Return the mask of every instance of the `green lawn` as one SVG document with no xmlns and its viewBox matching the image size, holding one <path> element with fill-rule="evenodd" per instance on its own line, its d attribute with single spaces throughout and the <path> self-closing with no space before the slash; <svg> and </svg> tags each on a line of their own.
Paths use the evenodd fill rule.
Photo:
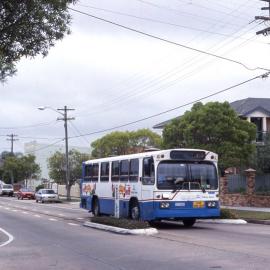
<svg viewBox="0 0 270 270">
<path fill-rule="evenodd" d="M 266 220 L 270 220 L 270 212 L 263 212 L 255 211 L 237 210 L 229 210 L 239 218 L 242 219 L 251 219 Z"/>
</svg>

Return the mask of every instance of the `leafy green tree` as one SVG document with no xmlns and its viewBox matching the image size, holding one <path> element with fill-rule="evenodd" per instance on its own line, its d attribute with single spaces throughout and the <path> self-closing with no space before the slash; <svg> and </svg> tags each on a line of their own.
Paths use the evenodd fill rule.
<svg viewBox="0 0 270 270">
<path fill-rule="evenodd" d="M 60 184 L 64 184 L 66 185 L 67 193 L 67 200 L 70 200 L 70 193 L 71 187 L 75 182 L 77 180 L 81 178 L 82 172 L 82 162 L 87 160 L 90 159 L 90 155 L 83 153 L 81 153 L 76 150 L 73 150 L 69 151 L 69 158 L 70 180 L 68 184 L 68 186 L 65 180 L 66 178 L 66 167 L 65 154 L 58 151 L 49 158 L 48 161 L 49 174 L 50 178 L 54 180 L 56 183 Z"/>
<path fill-rule="evenodd" d="M 32 177 L 33 176 L 35 176 L 40 173 L 40 169 L 39 165 L 35 163 L 35 157 L 32 155 L 29 155 L 25 156 L 7 156 L 4 160 L 3 165 L 1 169 L 2 177 L 3 180 L 8 183 L 16 183 Z"/>
<path fill-rule="evenodd" d="M 16 71 L 15 64 L 23 57 L 33 57 L 39 54 L 46 56 L 50 47 L 54 46 L 55 42 L 63 38 L 65 34 L 69 33 L 68 25 L 70 24 L 71 18 L 68 12 L 68 4 L 76 2 L 76 0 L 24 0 L 20 1 L 14 0 L 1 0 L 0 3 L 0 81 L 4 81 L 8 76 L 12 76 Z"/>
<path fill-rule="evenodd" d="M 112 156 L 113 155 L 122 155 L 140 152 L 149 147 L 160 147 L 161 143 L 161 137 L 157 134 L 148 129 L 142 129 L 135 131 L 125 131 L 123 132 L 117 131 L 110 133 L 95 141 L 91 145 L 93 149 L 92 152 L 92 156 L 96 158 Z"/>
<path fill-rule="evenodd" d="M 197 148 L 204 149 L 215 152 L 219 155 L 219 164 L 221 169 L 233 166 L 238 166 L 246 164 L 255 149 L 255 145 L 252 143 L 255 139 L 256 133 L 256 129 L 255 125 L 239 118 L 235 111 L 230 106 L 228 102 L 221 103 L 217 102 L 210 102 L 204 105 L 200 103 L 195 104 L 190 111 L 188 111 L 181 117 L 174 120 L 163 129 L 163 141 L 164 147 L 169 148 L 183 147 L 188 148 Z"/>
</svg>

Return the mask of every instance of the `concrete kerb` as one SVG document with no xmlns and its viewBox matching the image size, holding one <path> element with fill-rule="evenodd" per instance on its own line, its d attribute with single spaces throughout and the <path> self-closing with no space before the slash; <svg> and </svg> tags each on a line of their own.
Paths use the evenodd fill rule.
<svg viewBox="0 0 270 270">
<path fill-rule="evenodd" d="M 87 222 L 84 223 L 84 226 L 102 230 L 108 231 L 120 234 L 131 235 L 151 235 L 159 233 L 157 232 L 159 231 L 155 228 L 139 229 L 127 229 L 111 226 L 87 221 Z"/>
<path fill-rule="evenodd" d="M 229 224 L 244 225 L 248 223 L 248 222 L 242 219 L 204 219 L 206 220 L 202 219 L 198 219 L 200 220 L 197 220 L 197 222 L 206 223 L 223 224 Z"/>
</svg>

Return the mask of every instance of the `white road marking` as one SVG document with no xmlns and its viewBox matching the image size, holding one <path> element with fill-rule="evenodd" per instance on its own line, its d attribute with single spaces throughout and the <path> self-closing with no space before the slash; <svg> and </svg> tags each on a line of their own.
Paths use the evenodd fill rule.
<svg viewBox="0 0 270 270">
<path fill-rule="evenodd" d="M 6 210 L 10 210 L 10 208 L 6 207 L 5 208 Z"/>
<path fill-rule="evenodd" d="M 11 210 L 14 212 L 18 212 L 19 211 L 15 209 Z"/>
<path fill-rule="evenodd" d="M 79 226 L 79 224 L 72 223 L 68 223 L 68 225 L 75 226 Z"/>
<path fill-rule="evenodd" d="M 38 217 L 40 218 L 41 216 L 36 214 L 36 215 L 33 216 Z"/>
<path fill-rule="evenodd" d="M 7 245 L 13 241 L 14 239 L 14 237 L 6 231 L 4 229 L 0 228 L 0 231 L 7 235 L 9 239 L 7 241 L 0 245 L 0 247 L 6 246 Z"/>
<path fill-rule="evenodd" d="M 60 216 L 66 216 L 63 214 L 57 214 Z"/>
<path fill-rule="evenodd" d="M 79 218 L 81 217 L 75 219 L 79 220 L 83 220 L 85 218 Z"/>
<path fill-rule="evenodd" d="M 24 214 L 29 214 L 27 212 L 23 211 L 21 212 Z"/>
<path fill-rule="evenodd" d="M 51 218 L 48 220 L 53 221 L 59 221 L 57 219 Z"/>
</svg>

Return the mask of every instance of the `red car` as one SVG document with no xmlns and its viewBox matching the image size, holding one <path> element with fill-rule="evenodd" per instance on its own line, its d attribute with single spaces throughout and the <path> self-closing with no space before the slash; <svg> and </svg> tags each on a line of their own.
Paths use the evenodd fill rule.
<svg viewBox="0 0 270 270">
<path fill-rule="evenodd" d="M 23 188 L 19 190 L 17 194 L 18 199 L 22 199 L 23 200 L 25 198 L 31 199 L 35 199 L 35 195 L 34 191 L 28 188 Z"/>
</svg>

